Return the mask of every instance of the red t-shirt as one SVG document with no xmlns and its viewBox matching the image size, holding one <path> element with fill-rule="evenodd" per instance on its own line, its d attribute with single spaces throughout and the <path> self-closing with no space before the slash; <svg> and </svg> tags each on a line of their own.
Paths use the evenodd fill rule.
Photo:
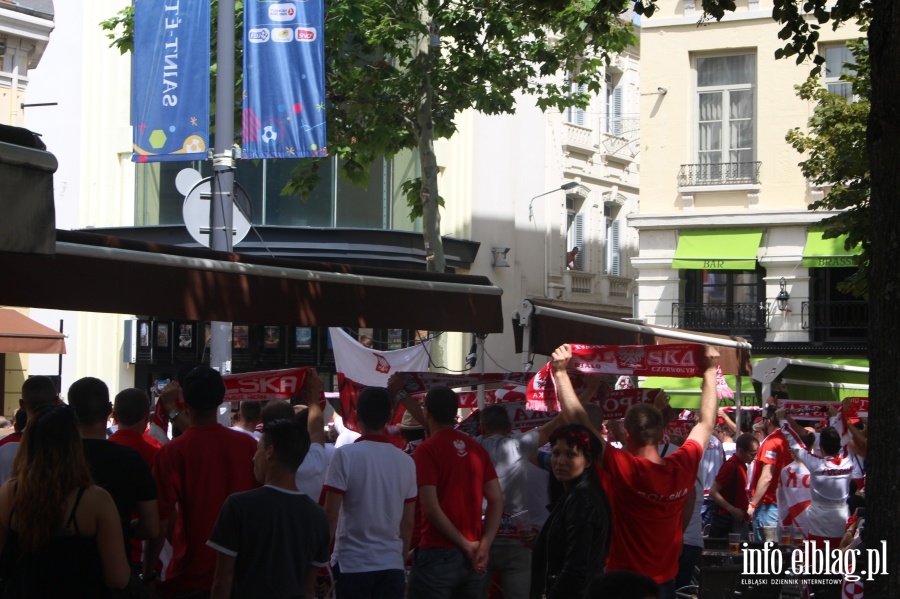
<svg viewBox="0 0 900 599">
<path fill-rule="evenodd" d="M 23 432 L 14 432 L 7 435 L 0 439 L 0 446 L 13 442 L 16 443 L 20 442 Z"/>
<path fill-rule="evenodd" d="M 788 443 L 781 431 L 777 430 L 764 439 L 759 448 L 749 489 L 751 496 L 755 495 L 757 484 L 762 472 L 762 464 L 769 464 L 773 466 L 772 479 L 758 505 L 772 504 L 777 505 L 776 491 L 780 481 L 781 469 L 793 461 Z"/>
<path fill-rule="evenodd" d="M 152 468 L 156 454 L 162 446 L 155 438 L 146 433 L 142 435 L 130 430 L 120 428 L 112 435 L 107 440 L 133 449 L 138 452 L 151 468 Z"/>
<path fill-rule="evenodd" d="M 170 596 L 195 591 L 210 592 L 215 568 L 216 552 L 206 544 L 225 499 L 231 494 L 259 487 L 254 475 L 252 461 L 258 444 L 253 437 L 217 424 L 199 426 L 192 426 L 180 436 L 164 445 L 157 454 L 154 464 L 154 476 L 157 482 L 160 519 L 171 519 L 177 502 L 178 514 L 172 541 L 173 554 L 167 570 L 166 580 L 161 586 L 164 596 Z"/>
<path fill-rule="evenodd" d="M 747 465 L 735 454 L 722 465 L 714 481 L 720 485 L 720 493 L 724 499 L 743 512 L 747 512 L 749 501 L 747 490 Z M 723 508 L 719 507 L 719 513 L 728 514 Z"/>
<path fill-rule="evenodd" d="M 435 486 L 441 509 L 465 538 L 472 541 L 480 540 L 482 532 L 482 508 L 484 484 L 498 477 L 487 451 L 471 437 L 454 430 L 440 430 L 421 443 L 413 456 L 416 465 L 418 486 Z M 456 548 L 455 544 L 448 539 L 423 515 L 422 534 L 418 547 Z"/>
<path fill-rule="evenodd" d="M 676 451 L 663 459 L 664 464 L 657 464 L 606 444 L 599 469 L 601 480 L 609 498 L 615 519 L 606 570 L 628 570 L 648 576 L 658 583 L 665 583 L 675 578 L 678 570 L 678 560 L 682 545 L 682 510 L 687 495 L 693 492 L 703 448 L 696 441 L 688 440 Z"/>
</svg>

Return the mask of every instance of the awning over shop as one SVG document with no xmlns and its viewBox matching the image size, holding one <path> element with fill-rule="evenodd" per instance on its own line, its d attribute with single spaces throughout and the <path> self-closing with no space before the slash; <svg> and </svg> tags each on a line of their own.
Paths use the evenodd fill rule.
<svg viewBox="0 0 900 599">
<path fill-rule="evenodd" d="M 238 254 L 149 243 L 87 233 L 57 230 L 56 255 L 0 253 L 0 267 L 7 283 L 0 285 L 0 304 L 69 310 L 131 314 L 190 320 L 215 320 L 241 323 L 422 329 L 496 334 L 503 331 L 501 290 L 484 277 L 353 266 Z"/>
<path fill-rule="evenodd" d="M 768 395 L 768 386 L 780 378 L 781 382 L 786 385 L 790 399 L 812 401 L 839 401 L 846 397 L 868 397 L 869 370 L 868 366 L 850 364 L 839 361 L 820 362 L 777 357 L 761 360 L 755 364 L 753 378 L 764 385 L 763 396 Z"/>
<path fill-rule="evenodd" d="M 757 254 L 762 236 L 762 230 L 739 230 L 684 230 L 679 233 L 678 245 L 672 263 L 672 269 L 735 270 L 752 270 L 756 268 Z"/>
<path fill-rule="evenodd" d="M 849 250 L 845 249 L 845 244 L 848 236 L 846 234 L 833 238 L 827 239 L 823 238 L 824 231 L 809 231 L 803 253 L 802 266 L 809 268 L 836 267 L 856 267 L 855 257 L 862 252 L 862 247 L 858 245 L 854 248 Z"/>
<path fill-rule="evenodd" d="M 559 346 L 565 343 L 577 343 L 601 345 L 647 345 L 691 342 L 715 345 L 721 354 L 720 363 L 724 374 L 746 375 L 751 373 L 750 354 L 751 345 L 742 338 L 696 333 L 689 331 L 602 318 L 582 313 L 554 308 L 539 303 L 534 300 L 524 300 L 513 317 L 516 353 L 525 352 L 527 359 L 534 354 L 549 355 Z"/>
<path fill-rule="evenodd" d="M 66 354 L 66 348 L 63 334 L 31 319 L 17 311 L 9 309 L 0 309 L 0 353 Z"/>
</svg>

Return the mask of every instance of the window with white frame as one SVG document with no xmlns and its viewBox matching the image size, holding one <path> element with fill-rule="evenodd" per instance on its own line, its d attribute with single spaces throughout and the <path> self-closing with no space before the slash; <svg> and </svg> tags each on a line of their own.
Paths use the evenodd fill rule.
<svg viewBox="0 0 900 599">
<path fill-rule="evenodd" d="M 756 182 L 755 151 L 755 98 L 756 62 L 754 53 L 726 56 L 700 56 L 695 59 L 697 102 L 697 151 L 698 171 L 694 177 L 700 180 L 725 183 Z"/>
<path fill-rule="evenodd" d="M 854 72 L 845 65 L 854 64 L 854 58 L 847 45 L 837 45 L 835 46 L 827 46 L 822 49 L 822 53 L 825 58 L 825 65 L 823 81 L 829 92 L 842 96 L 849 101 L 853 100 L 852 84 L 841 80 L 841 76 L 846 73 Z"/>
</svg>

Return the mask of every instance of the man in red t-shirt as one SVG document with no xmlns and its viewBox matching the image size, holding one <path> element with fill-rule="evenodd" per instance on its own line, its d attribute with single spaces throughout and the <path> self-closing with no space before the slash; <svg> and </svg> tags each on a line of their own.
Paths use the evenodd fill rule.
<svg viewBox="0 0 900 599">
<path fill-rule="evenodd" d="M 748 516 L 747 512 L 749 501 L 747 490 L 747 465 L 755 459 L 759 448 L 759 443 L 750 433 L 743 433 L 736 441 L 736 452 L 720 468 L 710 489 L 709 496 L 718 506 L 718 514 L 730 516 L 731 522 L 714 519 L 710 531 L 710 537 L 723 537 L 730 533 L 740 533 L 743 540 L 748 540 Z"/>
<path fill-rule="evenodd" d="M 217 410 L 225 395 L 225 386 L 220 373 L 207 366 L 198 366 L 185 376 L 181 388 L 185 403 L 185 410 L 190 425 L 184 433 L 163 446 L 157 454 L 154 463 L 154 476 L 157 482 L 161 530 L 166 530 L 169 518 L 175 518 L 172 546 L 173 554 L 167 568 L 165 580 L 159 585 L 164 598 L 211 592 L 217 552 L 206 544 L 226 497 L 234 493 L 250 490 L 259 486 L 254 475 L 253 462 L 258 443 L 251 436 L 220 425 L 217 420 Z M 155 578 L 154 569 L 165 538 L 160 536 L 144 555 L 143 577 L 145 581 Z"/>
<path fill-rule="evenodd" d="M 678 560 L 682 545 L 682 515 L 685 499 L 693 491 L 700 460 L 716 422 L 717 399 L 716 392 L 716 367 L 719 355 L 715 348 L 706 345 L 699 419 L 683 445 L 675 452 L 661 459 L 656 448 L 664 432 L 663 416 L 657 407 L 647 404 L 633 405 L 625 415 L 625 439 L 622 451 L 602 441 L 602 453 L 598 469 L 604 488 L 609 496 L 615 520 L 606 570 L 627 570 L 648 576 L 660 585 L 660 599 L 674 598 Z M 586 425 L 602 440 L 576 395 L 566 369 L 573 352 L 567 343 L 553 352 L 553 375 L 563 414 L 570 421 Z"/>
<path fill-rule="evenodd" d="M 421 539 L 416 550 L 408 585 L 408 599 L 431 599 L 435 597 L 453 597 L 461 599 L 481 599 L 483 581 L 490 547 L 499 527 L 503 509 L 502 491 L 490 457 L 486 450 L 473 439 L 453 429 L 458 406 L 457 394 L 445 387 L 437 386 L 428 391 L 424 402 L 426 422 L 431 436 L 420 444 L 413 457 L 416 465 L 418 489 L 424 519 Z M 487 500 L 487 508 L 482 522 L 482 499 Z"/>
<path fill-rule="evenodd" d="M 756 458 L 750 483 L 751 498 L 747 512 L 753 521 L 754 540 L 778 543 L 778 528 L 777 489 L 780 482 L 781 470 L 794 460 L 786 439 L 780 429 L 774 413 L 774 406 L 770 406 L 762 421 L 764 433 L 767 435 L 760 445 Z"/>
</svg>

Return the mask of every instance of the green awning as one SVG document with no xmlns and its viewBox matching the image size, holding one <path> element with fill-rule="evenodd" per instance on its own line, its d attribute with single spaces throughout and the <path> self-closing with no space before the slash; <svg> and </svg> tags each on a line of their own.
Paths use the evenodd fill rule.
<svg viewBox="0 0 900 599">
<path fill-rule="evenodd" d="M 686 230 L 680 232 L 676 251 L 672 263 L 672 269 L 717 270 L 755 270 L 758 250 L 762 236 L 762 230 L 737 229 L 739 230 Z"/>
<path fill-rule="evenodd" d="M 858 245 L 850 250 L 845 249 L 845 244 L 848 236 L 846 234 L 833 238 L 823 239 L 824 231 L 809 231 L 803 253 L 802 266 L 807 268 L 838 267 L 856 267 L 855 256 L 862 252 L 862 247 Z"/>
<path fill-rule="evenodd" d="M 699 409 L 700 403 L 700 387 L 702 379 L 697 377 L 691 378 L 656 377 L 646 377 L 640 384 L 640 388 L 661 388 L 669 395 L 670 405 L 677 409 Z M 749 376 L 743 376 L 741 380 L 741 400 L 744 407 L 757 404 L 757 399 L 752 382 Z M 725 379 L 730 389 L 737 392 L 736 377 L 732 375 L 725 375 Z M 734 404 L 733 400 L 726 399 L 719 402 L 720 406 L 730 406 Z"/>
<path fill-rule="evenodd" d="M 769 382 L 779 379 L 786 385 L 790 399 L 808 401 L 839 401 L 846 397 L 869 397 L 869 362 L 864 358 L 814 358 L 806 359 L 771 357 L 754 362 L 754 378 L 761 382 Z"/>
</svg>

